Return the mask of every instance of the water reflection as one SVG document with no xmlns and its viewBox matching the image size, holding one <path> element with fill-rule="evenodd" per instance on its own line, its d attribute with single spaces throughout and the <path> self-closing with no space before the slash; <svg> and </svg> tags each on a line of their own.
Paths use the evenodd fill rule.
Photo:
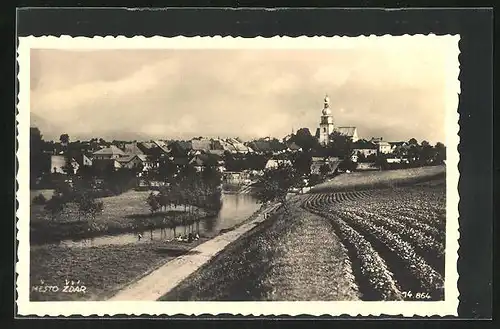
<svg viewBox="0 0 500 329">
<path fill-rule="evenodd" d="M 221 230 L 230 228 L 244 221 L 260 208 L 260 204 L 258 204 L 256 199 L 251 194 L 222 194 L 222 207 L 217 216 L 206 218 L 201 221 L 199 229 L 201 234 L 209 235 L 216 234 Z M 175 237 L 173 229 L 154 229 L 156 230 L 142 232 L 142 237 L 139 241 L 137 233 L 128 233 L 111 236 L 103 236 L 90 239 L 80 240 L 75 241 L 71 240 L 62 240 L 59 245 L 74 247 L 88 247 L 113 244 L 118 245 L 133 243 L 146 243 L 152 240 L 170 240 Z M 196 224 L 188 227 L 182 226 L 177 226 L 175 230 L 176 235 L 183 234 L 186 232 L 196 232 Z"/>
</svg>

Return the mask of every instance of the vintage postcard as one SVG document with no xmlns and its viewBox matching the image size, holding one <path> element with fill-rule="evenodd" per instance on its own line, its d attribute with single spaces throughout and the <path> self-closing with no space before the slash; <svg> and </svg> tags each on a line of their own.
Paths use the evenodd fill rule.
<svg viewBox="0 0 500 329">
<path fill-rule="evenodd" d="M 17 250 L 17 307 L 19 315 L 198 315 L 202 314 L 281 315 L 370 315 L 437 316 L 458 315 L 458 159 L 459 35 L 372 36 L 366 37 L 284 37 L 262 38 L 204 37 L 23 37 L 19 39 L 18 169 Z"/>
</svg>

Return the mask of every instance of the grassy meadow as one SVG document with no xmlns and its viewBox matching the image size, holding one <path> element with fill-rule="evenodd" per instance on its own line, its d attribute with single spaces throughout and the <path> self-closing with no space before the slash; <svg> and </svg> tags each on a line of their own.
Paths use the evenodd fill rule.
<svg viewBox="0 0 500 329">
<path fill-rule="evenodd" d="M 339 175 L 328 181 L 317 185 L 312 188 L 310 192 L 313 193 L 324 192 L 349 191 L 363 189 L 384 188 L 409 185 L 434 180 L 440 178 L 445 178 L 446 171 L 444 165 L 433 166 L 405 169 L 401 169 L 382 171 L 373 171 L 346 173 Z"/>
<path fill-rule="evenodd" d="M 146 200 L 150 192 L 130 190 L 120 195 L 100 198 L 104 205 L 102 213 L 98 214 L 94 220 L 80 219 L 75 203 L 68 203 L 62 212 L 53 218 L 43 205 L 31 205 L 30 216 L 31 242 L 37 244 L 57 241 L 67 239 L 84 239 L 104 235 L 144 231 L 161 227 L 164 217 L 173 217 L 180 222 L 186 215 L 184 207 L 168 208 L 166 212 L 157 212 L 151 216 Z M 208 215 L 201 208 L 198 215 L 202 217 Z"/>
</svg>

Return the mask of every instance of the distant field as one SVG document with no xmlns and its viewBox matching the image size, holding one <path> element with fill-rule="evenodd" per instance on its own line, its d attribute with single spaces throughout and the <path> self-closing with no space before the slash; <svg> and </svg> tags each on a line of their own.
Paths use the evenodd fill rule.
<svg viewBox="0 0 500 329">
<path fill-rule="evenodd" d="M 416 168 L 380 171 L 345 173 L 338 176 L 327 182 L 322 183 L 313 187 L 310 191 L 311 193 L 324 192 L 347 191 L 352 190 L 367 189 L 391 187 L 403 185 L 414 184 L 440 178 L 445 178 L 445 166 L 430 166 Z"/>
</svg>

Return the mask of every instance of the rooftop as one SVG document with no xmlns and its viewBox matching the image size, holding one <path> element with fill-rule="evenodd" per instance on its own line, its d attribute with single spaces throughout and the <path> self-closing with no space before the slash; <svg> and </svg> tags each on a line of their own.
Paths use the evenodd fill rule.
<svg viewBox="0 0 500 329">
<path fill-rule="evenodd" d="M 95 155 L 117 155 L 124 156 L 127 154 L 117 147 L 113 145 L 109 146 L 111 147 L 107 147 L 99 150 L 93 153 Z"/>
</svg>

